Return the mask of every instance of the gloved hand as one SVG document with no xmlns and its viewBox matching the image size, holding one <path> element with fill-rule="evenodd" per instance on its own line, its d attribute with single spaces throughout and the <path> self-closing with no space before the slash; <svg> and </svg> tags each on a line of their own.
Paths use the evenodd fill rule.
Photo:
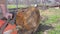
<svg viewBox="0 0 60 34">
<path fill-rule="evenodd" d="M 7 19 L 10 17 L 12 20 L 12 14 L 10 13 L 6 13 L 2 16 L 5 17 Z"/>
</svg>

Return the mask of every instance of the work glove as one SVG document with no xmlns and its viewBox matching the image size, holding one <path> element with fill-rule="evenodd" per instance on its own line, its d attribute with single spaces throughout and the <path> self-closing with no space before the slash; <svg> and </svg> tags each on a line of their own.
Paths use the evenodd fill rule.
<svg viewBox="0 0 60 34">
<path fill-rule="evenodd" d="M 2 16 L 5 17 L 7 19 L 10 17 L 12 20 L 12 14 L 11 13 L 7 13 Z"/>
</svg>

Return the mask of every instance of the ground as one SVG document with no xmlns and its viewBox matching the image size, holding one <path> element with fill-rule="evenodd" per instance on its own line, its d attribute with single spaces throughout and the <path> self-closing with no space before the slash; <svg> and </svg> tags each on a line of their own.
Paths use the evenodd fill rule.
<svg viewBox="0 0 60 34">
<path fill-rule="evenodd" d="M 40 29 L 38 33 L 39 34 L 60 34 L 60 9 L 50 8 L 51 9 L 44 10 L 40 10 L 40 12 L 41 16 L 45 17 L 44 20 L 43 19 L 41 23 L 40 21 L 41 24 L 39 29 Z"/>
<path fill-rule="evenodd" d="M 43 16 L 42 22 L 41 20 L 40 23 L 39 27 L 36 32 L 36 34 L 60 34 L 60 9 L 50 8 L 51 9 L 44 10 L 40 10 L 40 15 Z M 10 6 L 7 8 L 14 8 L 16 7 Z M 1 13 L 0 16 L 1 17 L 2 17 Z"/>
</svg>

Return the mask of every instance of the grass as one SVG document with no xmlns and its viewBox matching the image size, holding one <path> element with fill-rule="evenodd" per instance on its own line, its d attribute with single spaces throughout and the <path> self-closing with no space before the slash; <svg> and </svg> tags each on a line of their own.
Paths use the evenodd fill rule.
<svg viewBox="0 0 60 34">
<path fill-rule="evenodd" d="M 51 30 L 49 30 L 48 29 L 47 34 L 60 34 L 60 9 L 50 8 L 51 9 L 47 9 L 49 10 L 45 12 L 52 12 L 54 14 L 49 13 L 45 14 L 47 13 L 42 14 L 44 11 L 40 13 L 44 16 L 48 16 L 48 20 L 47 20 L 43 23 L 47 25 L 51 25 L 55 28 Z"/>
<path fill-rule="evenodd" d="M 11 9 L 12 8 L 17 8 L 17 5 L 8 5 L 7 7 Z M 26 5 L 18 5 L 18 8 L 28 7 Z"/>
<path fill-rule="evenodd" d="M 57 21 L 59 17 L 60 19 L 60 16 L 56 15 L 53 15 L 49 17 L 47 21 L 45 21 L 46 24 L 50 24 L 58 22 Z"/>
<path fill-rule="evenodd" d="M 43 34 L 43 32 L 41 31 L 39 32 L 36 33 L 38 34 Z"/>
<path fill-rule="evenodd" d="M 48 20 L 47 20 L 43 23 L 41 23 L 49 26 L 51 24 L 54 28 L 55 29 L 49 30 L 48 29 L 47 34 L 60 34 L 60 9 L 51 8 L 46 11 L 45 9 L 45 11 L 41 10 L 41 15 L 49 17 L 48 18 Z M 8 8 L 16 8 L 16 6 L 14 5 L 8 5 Z M 19 8 L 26 7 L 25 5 L 20 5 L 18 6 Z M 43 32 L 41 31 L 36 34 L 43 34 Z"/>
<path fill-rule="evenodd" d="M 60 34 L 60 24 L 57 24 L 53 30 L 48 31 L 48 34 Z"/>
</svg>

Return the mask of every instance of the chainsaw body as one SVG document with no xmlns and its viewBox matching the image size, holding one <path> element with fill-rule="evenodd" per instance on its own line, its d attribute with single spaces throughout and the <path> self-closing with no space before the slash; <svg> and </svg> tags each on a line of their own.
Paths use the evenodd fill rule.
<svg viewBox="0 0 60 34">
<path fill-rule="evenodd" d="M 9 23 L 8 23 L 7 27 L 4 29 L 3 34 L 17 34 L 17 31 L 13 29 L 17 28 L 16 27 L 16 26 L 14 23 L 13 25 Z M 3 25 L 5 24 L 5 21 L 4 20 L 0 20 L 0 28 L 4 26 Z"/>
</svg>

